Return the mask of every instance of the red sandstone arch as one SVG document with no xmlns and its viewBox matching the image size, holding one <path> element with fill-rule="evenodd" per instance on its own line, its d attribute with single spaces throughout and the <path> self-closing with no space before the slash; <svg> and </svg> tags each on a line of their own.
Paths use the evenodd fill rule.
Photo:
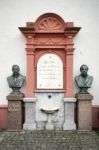
<svg viewBox="0 0 99 150">
<path fill-rule="evenodd" d="M 27 40 L 26 46 L 27 58 L 27 97 L 33 97 L 34 92 L 35 94 L 36 86 L 36 75 L 37 67 L 36 69 L 37 60 L 45 53 L 54 53 L 62 58 L 64 66 L 64 85 L 65 97 L 72 97 L 74 96 L 73 85 L 73 50 L 74 52 L 73 43 L 73 39 L 80 29 L 80 27 L 74 27 L 74 26 L 73 22 L 65 22 L 59 15 L 52 13 L 47 13 L 42 15 L 34 22 L 28 22 L 26 23 L 26 27 L 19 27 L 19 28 L 26 38 Z"/>
<path fill-rule="evenodd" d="M 37 30 L 35 31 L 48 32 L 54 32 L 52 31 L 61 32 L 62 31 L 63 32 L 65 28 L 65 23 L 63 19 L 58 15 L 53 13 L 47 13 L 45 14 L 44 14 L 39 17 L 38 18 L 35 23 L 34 28 Z"/>
</svg>

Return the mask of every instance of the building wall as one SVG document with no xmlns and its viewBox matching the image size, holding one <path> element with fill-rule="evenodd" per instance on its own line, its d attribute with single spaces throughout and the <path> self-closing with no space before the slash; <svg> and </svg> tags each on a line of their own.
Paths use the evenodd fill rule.
<svg viewBox="0 0 99 150">
<path fill-rule="evenodd" d="M 94 78 L 93 84 L 91 89 L 89 90 L 92 95 L 94 96 L 93 103 L 93 107 L 97 105 L 98 108 L 99 102 L 99 81 L 99 66 L 98 68 L 99 60 L 98 58 L 99 54 L 98 42 L 99 38 L 99 28 L 98 30 L 99 22 L 99 0 L 75 0 L 77 1 L 69 0 L 16 0 L 18 1 L 10 0 L 1 0 L 0 3 L 0 58 L 0 107 L 3 105 L 7 105 L 7 103 L 6 96 L 10 93 L 11 89 L 9 89 L 6 79 L 10 74 L 11 76 L 11 68 L 13 64 L 17 64 L 20 66 L 22 74 L 26 75 L 26 61 L 25 42 L 25 38 L 20 32 L 18 28 L 20 26 L 25 26 L 26 22 L 30 21 L 34 21 L 41 15 L 48 12 L 52 12 L 57 14 L 61 16 L 66 22 L 70 21 L 75 23 L 75 26 L 83 27 L 82 28 L 79 33 L 76 37 L 74 43 L 75 41 L 74 64 L 74 76 L 78 75 L 79 73 L 79 67 L 83 64 L 87 64 L 89 67 L 89 74 L 93 76 Z M 76 93 L 78 89 L 76 88 L 75 81 L 74 84 L 75 91 Z M 25 91 L 25 84 L 23 88 L 22 89 L 24 93 Z M 99 113 L 99 108 L 96 112 Z"/>
</svg>

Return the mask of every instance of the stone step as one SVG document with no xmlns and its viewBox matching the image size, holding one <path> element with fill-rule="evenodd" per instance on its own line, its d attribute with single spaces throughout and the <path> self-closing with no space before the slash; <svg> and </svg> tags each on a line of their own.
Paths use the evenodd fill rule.
<svg viewBox="0 0 99 150">
<path fill-rule="evenodd" d="M 99 150 L 99 132 L 96 133 L 95 131 L 90 132 L 86 131 L 82 132 L 78 131 L 43 131 L 45 130 L 39 131 L 26 131 L 22 130 L 21 132 L 8 132 L 6 131 L 0 132 L 0 150 Z"/>
</svg>

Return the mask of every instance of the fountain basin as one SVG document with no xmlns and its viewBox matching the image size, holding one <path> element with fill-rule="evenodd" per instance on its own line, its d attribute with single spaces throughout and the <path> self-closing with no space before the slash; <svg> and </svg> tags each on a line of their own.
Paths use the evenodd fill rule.
<svg viewBox="0 0 99 150">
<path fill-rule="evenodd" d="M 54 128 L 54 124 L 52 122 L 52 114 L 53 114 L 60 109 L 58 108 L 60 107 L 47 107 L 49 108 L 45 107 L 43 107 L 42 106 L 41 111 L 45 112 L 48 116 L 47 122 L 46 125 L 46 129 L 49 130 L 53 130 Z"/>
<path fill-rule="evenodd" d="M 43 111 L 48 114 L 52 114 L 59 110 L 59 107 L 55 107 L 51 108 L 42 107 L 41 110 L 42 111 Z"/>
</svg>

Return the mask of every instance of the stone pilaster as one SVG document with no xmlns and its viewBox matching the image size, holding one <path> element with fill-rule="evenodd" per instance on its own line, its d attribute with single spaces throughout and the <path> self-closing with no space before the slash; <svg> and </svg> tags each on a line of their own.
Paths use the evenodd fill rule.
<svg viewBox="0 0 99 150">
<path fill-rule="evenodd" d="M 34 54 L 35 49 L 33 45 L 34 41 L 34 35 L 30 36 L 32 35 L 28 35 L 27 38 L 27 44 L 25 45 L 27 45 L 26 49 L 27 53 L 27 77 L 26 92 L 26 97 L 31 97 L 31 99 L 33 95 L 34 97 L 35 83 L 35 74 L 34 67 L 35 69 L 34 65 L 35 61 Z"/>
<path fill-rule="evenodd" d="M 92 102 L 93 96 L 89 94 L 76 94 L 77 101 L 77 105 L 78 111 L 77 109 L 78 115 L 77 114 L 78 125 L 78 130 L 92 130 Z"/>
<path fill-rule="evenodd" d="M 76 99 L 74 98 L 66 98 L 62 99 L 64 100 L 64 116 L 65 118 L 64 119 L 63 130 L 75 130 L 76 129 L 76 125 L 74 121 L 74 105 L 76 101 Z"/>
<path fill-rule="evenodd" d="M 66 80 L 65 79 L 66 84 L 65 82 L 66 88 L 66 94 L 65 92 L 66 97 L 74 97 L 74 93 L 73 82 L 73 50 L 74 52 L 73 44 L 74 46 L 73 41 L 73 37 L 71 36 L 66 36 L 66 49 L 65 47 L 66 55 L 66 78 L 65 76 Z"/>
<path fill-rule="evenodd" d="M 23 100 L 25 104 L 25 123 L 23 125 L 23 129 L 26 130 L 35 130 L 36 129 L 35 116 L 35 106 L 36 98 L 24 98 L 24 100 Z"/>
<path fill-rule="evenodd" d="M 22 112 L 22 101 L 24 96 L 22 95 L 14 95 L 16 96 L 12 95 L 8 95 L 7 97 L 8 103 L 8 130 L 13 130 L 11 131 L 16 130 L 21 130 L 22 128 L 23 115 Z"/>
</svg>

